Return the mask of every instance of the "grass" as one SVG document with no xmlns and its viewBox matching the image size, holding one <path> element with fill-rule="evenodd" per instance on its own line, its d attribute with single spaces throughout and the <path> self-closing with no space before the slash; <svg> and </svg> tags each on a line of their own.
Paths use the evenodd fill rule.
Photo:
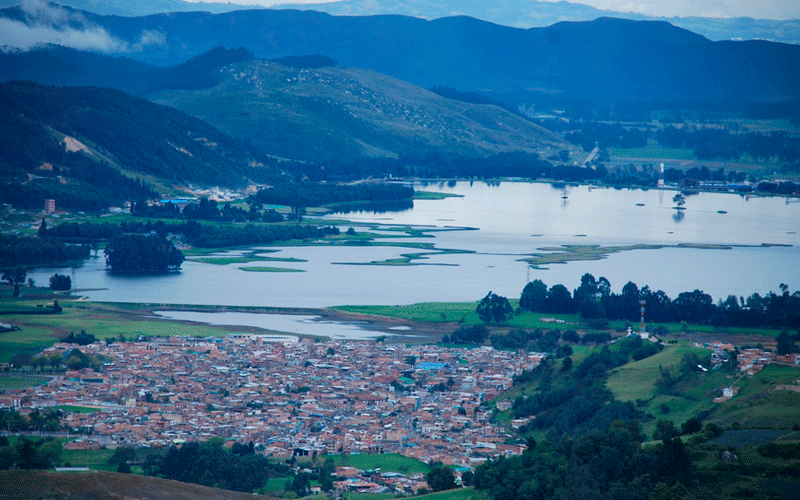
<svg viewBox="0 0 800 500">
<path fill-rule="evenodd" d="M 141 305 L 118 305 L 93 303 L 67 299 L 58 299 L 63 309 L 62 313 L 46 315 L 12 315 L 3 317 L 3 321 L 18 325 L 20 330 L 0 334 L 0 362 L 9 362 L 14 355 L 21 352 L 33 355 L 50 346 L 69 333 L 84 330 L 102 340 L 110 337 L 119 338 L 122 334 L 127 340 L 141 335 L 167 337 L 175 335 L 226 336 L 230 331 L 217 327 L 204 325 L 200 326 L 165 320 L 143 318 L 134 312 L 144 309 Z M 0 299 L 0 304 L 7 302 Z"/>
<path fill-rule="evenodd" d="M 287 272 L 306 272 L 298 269 L 285 268 L 273 267 L 249 266 L 245 267 L 241 267 L 240 270 L 250 272 L 274 272 L 278 273 Z"/>
<path fill-rule="evenodd" d="M 99 449 L 97 450 L 63 450 L 61 457 L 62 463 L 69 463 L 74 467 L 88 467 L 93 470 L 116 471 L 117 466 L 108 464 L 108 460 L 114 452 L 114 450 L 106 449 Z"/>
<path fill-rule="evenodd" d="M 268 492 L 274 492 L 283 491 L 287 480 L 292 480 L 287 476 L 283 476 L 281 477 L 270 477 L 265 484 L 261 489 L 261 491 Z"/>
<path fill-rule="evenodd" d="M 613 159 L 624 158 L 647 159 L 684 160 L 694 160 L 694 151 L 691 149 L 678 149 L 666 148 L 658 146 L 648 146 L 643 148 L 613 148 L 609 150 L 610 155 Z"/>
<path fill-rule="evenodd" d="M 641 244 L 637 245 L 602 247 L 598 245 L 564 245 L 560 247 L 547 247 L 538 249 L 549 253 L 537 253 L 528 258 L 520 259 L 521 261 L 529 263 L 534 269 L 540 269 L 545 265 L 566 263 L 576 261 L 600 260 L 606 258 L 609 254 L 623 251 L 653 249 L 662 249 L 665 245 L 644 245 Z"/>
<path fill-rule="evenodd" d="M 734 398 L 720 406 L 713 415 L 720 425 L 726 426 L 738 423 L 742 427 L 752 427 L 768 429 L 787 429 L 796 424 L 800 424 L 800 393 L 784 390 L 777 390 L 775 385 L 795 385 L 800 378 L 800 368 L 770 364 L 752 377 L 743 378 L 739 383 L 740 391 Z"/>
<path fill-rule="evenodd" d="M 417 460 L 397 454 L 351 454 L 349 455 L 335 455 L 331 456 L 337 466 L 345 465 L 364 470 L 369 470 L 380 468 L 382 472 L 396 472 L 404 474 L 425 473 L 430 472 L 430 467 L 426 464 Z"/>
<path fill-rule="evenodd" d="M 453 197 L 463 197 L 463 195 L 457 194 L 436 192 L 422 191 L 415 191 L 414 196 L 414 200 L 439 200 L 448 198 Z"/>
<path fill-rule="evenodd" d="M 487 492 L 477 491 L 472 487 L 467 488 L 461 488 L 433 493 L 416 497 L 416 499 L 425 500 L 487 500 L 489 497 Z"/>
<path fill-rule="evenodd" d="M 710 350 L 693 347 L 687 343 L 666 346 L 661 352 L 644 359 L 626 364 L 619 368 L 608 378 L 607 386 L 620 401 L 634 401 L 638 399 L 650 399 L 656 395 L 657 389 L 654 382 L 660 378 L 660 367 L 667 369 L 674 375 L 678 374 L 682 356 L 688 353 L 695 353 L 701 356 L 709 354 Z"/>
<path fill-rule="evenodd" d="M 647 358 L 627 364 L 617 369 L 607 380 L 607 386 L 619 401 L 646 401 L 646 405 L 639 409 L 654 416 L 654 419 L 643 424 L 643 431 L 647 434 L 651 434 L 655 428 L 656 421 L 660 419 L 671 420 L 678 427 L 689 419 L 696 416 L 703 411 L 716 409 L 716 404 L 712 401 L 720 389 L 731 384 L 734 380 L 732 375 L 723 371 L 711 372 L 691 372 L 667 394 L 661 393 L 655 383 L 661 376 L 661 367 L 669 370 L 673 377 L 680 374 L 681 358 L 688 353 L 696 353 L 701 359 L 711 352 L 707 349 L 697 348 L 685 343 L 665 347 L 663 351 Z M 662 411 L 663 405 L 667 405 L 668 413 Z"/>
<path fill-rule="evenodd" d="M 248 256 L 228 257 L 209 257 L 195 258 L 189 259 L 195 262 L 217 265 L 242 264 L 245 264 L 253 262 L 288 262 L 292 263 L 303 262 L 307 262 L 306 260 L 293 258 L 283 258 L 269 257 L 254 255 L 246 255 Z"/>
<path fill-rule="evenodd" d="M 100 408 L 89 407 L 70 405 L 63 405 L 59 406 L 53 408 L 57 410 L 61 410 L 72 413 L 80 413 L 84 414 L 100 412 Z"/>
<path fill-rule="evenodd" d="M 459 321 L 463 318 L 465 324 L 478 324 L 480 320 L 475 310 L 477 303 L 419 303 L 405 306 L 339 306 L 334 309 L 353 313 L 401 318 L 414 321 L 433 322 Z"/>
<path fill-rule="evenodd" d="M 18 376 L 0 376 L 0 390 L 21 389 L 43 385 L 48 379 L 41 377 L 27 376 L 22 375 Z"/>
<path fill-rule="evenodd" d="M 482 323 L 476 311 L 477 302 L 467 303 L 420 303 L 409 305 L 358 306 L 348 305 L 334 307 L 334 309 L 360 314 L 391 317 L 422 322 L 461 322 L 465 325 L 472 325 Z M 539 328 L 545 330 L 557 328 L 563 330 L 580 328 L 578 316 L 569 314 L 551 314 L 526 313 L 516 315 L 503 326 L 522 328 Z M 542 321 L 542 318 L 552 318 L 565 321 L 563 324 Z M 512 307 L 518 307 L 518 299 L 510 300 Z"/>
</svg>

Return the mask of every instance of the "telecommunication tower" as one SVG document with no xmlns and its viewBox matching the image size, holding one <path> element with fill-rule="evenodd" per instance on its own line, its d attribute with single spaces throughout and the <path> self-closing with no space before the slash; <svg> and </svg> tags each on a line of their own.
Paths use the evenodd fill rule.
<svg viewBox="0 0 800 500">
<path fill-rule="evenodd" d="M 640 310 L 641 314 L 640 329 L 640 335 L 644 335 L 646 333 L 645 328 L 645 322 L 644 318 L 645 312 L 645 300 L 640 300 Z"/>
</svg>

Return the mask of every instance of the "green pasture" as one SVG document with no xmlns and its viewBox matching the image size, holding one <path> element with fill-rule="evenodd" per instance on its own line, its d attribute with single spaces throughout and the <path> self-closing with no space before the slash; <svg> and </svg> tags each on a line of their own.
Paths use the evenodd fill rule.
<svg viewBox="0 0 800 500">
<path fill-rule="evenodd" d="M 32 355 L 37 353 L 56 342 L 59 338 L 52 331 L 46 328 L 23 326 L 20 321 L 8 317 L 4 317 L 3 321 L 9 321 L 20 326 L 21 330 L 0 334 L 0 363 L 6 363 L 10 362 L 13 356 L 18 353 L 24 353 Z"/>
<path fill-rule="evenodd" d="M 70 405 L 64 405 L 58 406 L 52 409 L 60 410 L 71 413 L 83 413 L 81 414 L 95 413 L 101 411 L 99 408 L 89 407 Z"/>
<path fill-rule="evenodd" d="M 645 160 L 653 160 L 657 159 L 672 160 L 694 160 L 694 151 L 691 149 L 680 149 L 666 148 L 655 145 L 649 145 L 642 148 L 610 148 L 609 153 L 612 159 L 629 158 Z"/>
<path fill-rule="evenodd" d="M 75 467 L 88 467 L 93 470 L 116 471 L 117 466 L 108 464 L 108 460 L 115 451 L 109 449 L 87 450 L 66 450 L 62 450 L 61 459 L 62 463 L 68 463 Z"/>
<path fill-rule="evenodd" d="M 347 492 L 342 494 L 342 500 L 387 500 L 394 499 L 396 495 L 389 493 L 353 493 Z M 328 496 L 324 494 L 320 494 L 308 498 L 311 500 L 329 500 Z M 418 498 L 425 498 L 423 497 L 415 497 Z"/>
<path fill-rule="evenodd" d="M 0 377 L 0 390 L 24 389 L 30 387 L 36 387 L 45 384 L 48 380 L 48 378 L 35 376 L 15 375 L 4 375 Z"/>
<path fill-rule="evenodd" d="M 678 426 L 703 411 L 714 409 L 713 399 L 723 387 L 729 385 L 735 380 L 732 375 L 726 372 L 690 372 L 688 379 L 677 384 L 669 394 L 662 394 L 655 382 L 661 377 L 661 367 L 667 369 L 674 378 L 681 375 L 680 370 L 681 358 L 688 353 L 696 353 L 701 359 L 711 352 L 707 349 L 696 348 L 686 343 L 666 346 L 661 352 L 642 360 L 632 362 L 616 369 L 608 379 L 606 385 L 619 401 L 646 401 L 646 405 L 639 409 L 654 416 L 654 420 L 644 423 L 643 431 L 650 435 L 655 428 L 656 421 L 660 419 L 671 420 Z M 662 404 L 669 409 L 668 413 L 662 412 Z"/>
<path fill-rule="evenodd" d="M 332 308 L 351 313 L 390 317 L 422 322 L 461 322 L 465 325 L 473 325 L 482 323 L 476 312 L 477 302 L 471 303 L 419 303 L 408 305 L 359 306 L 351 305 L 337 306 Z M 577 330 L 582 328 L 577 315 L 565 314 L 554 314 L 524 313 L 519 315 L 515 315 L 510 321 L 503 325 L 489 324 L 490 329 L 496 327 L 539 328 L 543 330 L 556 329 L 564 330 L 573 329 Z M 542 321 L 542 318 L 552 318 L 565 321 L 563 324 Z M 510 299 L 511 307 L 518 308 L 518 299 Z"/>
<path fill-rule="evenodd" d="M 450 490 L 433 493 L 416 497 L 415 498 L 422 500 L 485 500 L 489 498 L 488 494 L 485 492 L 475 490 L 473 486 L 468 488 L 458 488 Z"/>
<path fill-rule="evenodd" d="M 478 302 L 474 303 L 420 303 L 409 305 L 399 306 L 337 306 L 336 309 L 352 313 L 393 317 L 415 321 L 436 322 L 458 321 L 464 317 L 464 324 L 478 324 L 480 320 L 475 311 Z"/>
<path fill-rule="evenodd" d="M 754 376 L 741 379 L 738 384 L 740 391 L 733 399 L 718 406 L 713 415 L 720 425 L 727 426 L 736 423 L 745 428 L 786 429 L 800 423 L 800 393 L 787 390 L 777 390 L 776 385 L 797 385 L 800 378 L 800 367 L 786 366 L 770 364 Z"/>
<path fill-rule="evenodd" d="M 426 464 L 417 460 L 397 454 L 355 454 L 343 455 L 329 455 L 337 466 L 349 466 L 364 470 L 369 470 L 380 468 L 382 472 L 395 472 L 405 474 L 423 473 L 424 474 L 430 471 L 430 467 Z"/>
<path fill-rule="evenodd" d="M 287 480 L 291 480 L 291 478 L 287 476 L 283 476 L 279 477 L 271 477 L 267 480 L 265 484 L 261 489 L 261 491 L 266 492 L 273 492 L 284 491 L 286 482 Z"/>
<path fill-rule="evenodd" d="M 110 337 L 119 338 L 122 334 L 127 340 L 141 335 L 166 337 L 176 335 L 217 336 L 225 336 L 229 331 L 219 327 L 204 325 L 193 325 L 186 323 L 132 316 L 131 312 L 141 310 L 142 306 L 137 304 L 121 305 L 98 304 L 76 300 L 59 300 L 63 310 L 60 314 L 37 315 L 15 314 L 2 316 L 2 321 L 18 326 L 19 330 L 0 334 L 0 362 L 9 362 L 14 355 L 21 352 L 32 355 L 53 344 L 70 332 L 79 333 L 82 329 L 101 340 Z M 36 302 L 22 301 L 21 304 L 35 307 Z M 8 307 L 8 300 L 1 300 L 0 307 Z"/>
<path fill-rule="evenodd" d="M 679 368 L 682 356 L 688 353 L 695 353 L 702 357 L 709 354 L 710 350 L 693 347 L 687 343 L 666 346 L 661 352 L 641 360 L 632 362 L 617 368 L 607 381 L 607 387 L 611 390 L 615 397 L 621 401 L 633 401 L 637 399 L 650 399 L 656 395 L 655 381 L 660 377 L 660 367 L 668 369 L 674 376 L 679 375 Z"/>
</svg>

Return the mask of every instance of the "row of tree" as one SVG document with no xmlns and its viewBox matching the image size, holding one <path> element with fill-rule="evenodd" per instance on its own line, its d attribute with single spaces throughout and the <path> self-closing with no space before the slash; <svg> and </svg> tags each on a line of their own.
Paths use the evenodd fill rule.
<svg viewBox="0 0 800 500">
<path fill-rule="evenodd" d="M 149 234 L 153 232 L 160 237 L 165 237 L 170 233 L 183 235 L 184 240 L 196 247 L 205 248 L 218 248 L 232 246 L 242 246 L 262 244 L 270 244 L 280 241 L 316 239 L 340 234 L 336 226 L 323 227 L 300 225 L 273 225 L 269 226 L 250 224 L 244 226 L 204 224 L 194 220 L 177 222 L 148 221 L 123 222 L 119 224 L 107 223 L 64 223 L 46 230 L 48 235 L 71 240 L 88 241 L 102 239 L 113 239 L 127 233 Z"/>
<path fill-rule="evenodd" d="M 761 162 L 773 160 L 793 164 L 800 163 L 800 138 L 785 131 L 759 132 L 742 132 L 736 133 L 724 128 L 687 126 L 683 127 L 668 126 L 654 131 L 650 126 L 636 127 L 623 126 L 619 123 L 607 123 L 592 121 L 574 121 L 566 122 L 556 120 L 545 123 L 548 128 L 563 134 L 567 141 L 580 146 L 585 150 L 590 152 L 596 145 L 602 149 L 617 148 L 639 148 L 647 146 L 649 140 L 655 140 L 661 147 L 679 149 L 692 149 L 696 158 L 703 160 L 736 160 L 746 156 Z"/>
<path fill-rule="evenodd" d="M 550 287 L 540 280 L 529 282 L 523 289 L 520 300 L 520 308 L 527 311 L 547 313 L 580 313 L 583 318 L 623 320 L 634 322 L 641 318 L 641 301 L 644 301 L 646 320 L 654 323 L 683 322 L 691 324 L 711 324 L 717 326 L 800 328 L 800 290 L 790 294 L 787 284 L 780 284 L 781 294 L 771 292 L 765 296 L 755 293 L 746 298 L 731 296 L 715 304 L 711 296 L 699 290 L 681 293 L 673 300 L 660 290 L 654 292 L 647 286 L 640 288 L 630 281 L 623 287 L 620 294 L 612 293 L 609 281 L 603 277 L 596 279 L 587 272 L 581 279 L 581 285 L 571 293 L 563 284 L 557 284 Z"/>
<path fill-rule="evenodd" d="M 235 454 L 224 449 L 222 440 L 215 439 L 204 443 L 192 442 L 184 444 L 179 448 L 174 446 L 169 448 L 163 456 L 151 455 L 143 468 L 145 474 L 185 482 L 238 491 L 252 492 L 263 485 L 268 478 L 273 465 L 264 455 L 252 453 Z"/>
<path fill-rule="evenodd" d="M 60 464 L 62 447 L 60 442 L 51 438 L 41 438 L 35 441 L 25 437 L 19 438 L 13 446 L 5 436 L 0 436 L 0 470 L 19 469 L 25 470 L 38 469 L 48 469 Z"/>
<path fill-rule="evenodd" d="M 800 163 L 800 138 L 784 131 L 734 133 L 722 128 L 702 128 L 669 126 L 656 132 L 655 137 L 659 144 L 668 148 L 686 148 L 693 149 L 696 157 L 702 160 L 737 160 L 744 156 L 750 157 L 757 161 L 766 161 L 773 160 L 790 163 Z"/>
<path fill-rule="evenodd" d="M 40 238 L 0 234 L 0 260 L 3 264 L 4 270 L 18 266 L 30 266 L 63 263 L 82 260 L 89 256 L 90 249 L 86 246 L 67 245 L 55 238 Z"/>
</svg>

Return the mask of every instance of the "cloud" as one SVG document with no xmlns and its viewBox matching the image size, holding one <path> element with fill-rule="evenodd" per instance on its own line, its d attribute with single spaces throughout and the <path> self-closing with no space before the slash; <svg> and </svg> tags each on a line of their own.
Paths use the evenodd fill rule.
<svg viewBox="0 0 800 500">
<path fill-rule="evenodd" d="M 0 46 L 24 50 L 29 50 L 38 46 L 50 44 L 65 46 L 76 49 L 109 53 L 121 53 L 141 50 L 147 46 L 164 45 L 166 41 L 163 32 L 144 30 L 136 43 L 130 44 L 108 33 L 104 28 L 89 21 L 81 13 L 70 11 L 59 6 L 40 0 L 25 0 L 21 6 L 26 20 L 21 21 L 0 17 Z"/>
</svg>

